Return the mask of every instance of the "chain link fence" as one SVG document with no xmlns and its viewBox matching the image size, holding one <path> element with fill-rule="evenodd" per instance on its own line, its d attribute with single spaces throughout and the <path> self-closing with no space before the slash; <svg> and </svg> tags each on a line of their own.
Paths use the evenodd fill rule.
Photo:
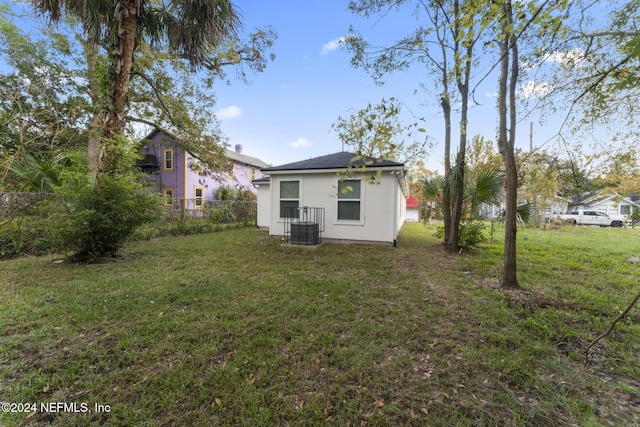
<svg viewBox="0 0 640 427">
<path fill-rule="evenodd" d="M 56 246 L 56 236 L 52 235 L 50 221 L 54 216 L 64 215 L 65 209 L 64 201 L 54 194 L 40 193 L 14 193 L 0 192 L 0 260 L 12 258 L 23 255 L 40 255 L 64 250 Z M 133 236 L 133 240 L 145 240 L 153 238 L 213 232 L 231 228 L 256 226 L 257 206 L 256 201 L 204 201 L 200 199 L 173 199 L 173 207 L 165 208 L 162 217 L 157 221 L 146 224 L 138 229 Z"/>
<path fill-rule="evenodd" d="M 47 222 L 56 206 L 54 195 L 45 193 L 0 193 L 0 259 L 6 259 L 26 254 L 33 255 L 38 255 L 50 252 L 52 248 L 52 240 L 47 230 Z"/>
</svg>

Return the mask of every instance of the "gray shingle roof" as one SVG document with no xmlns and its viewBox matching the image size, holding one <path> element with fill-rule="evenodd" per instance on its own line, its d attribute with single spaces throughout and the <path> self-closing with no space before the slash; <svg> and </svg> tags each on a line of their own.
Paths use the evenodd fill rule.
<svg viewBox="0 0 640 427">
<path fill-rule="evenodd" d="M 262 169 L 266 168 L 267 164 L 261 160 L 251 156 L 226 149 L 226 156 L 232 160 L 254 166 L 256 166 Z"/>
<path fill-rule="evenodd" d="M 402 163 L 378 159 L 366 156 L 358 156 L 357 154 L 348 152 L 340 152 L 327 155 L 264 169 L 262 171 L 266 173 L 278 171 L 303 170 L 338 169 L 342 169 L 350 167 L 359 167 L 366 166 L 367 168 L 388 167 L 401 167 L 405 165 Z"/>
</svg>

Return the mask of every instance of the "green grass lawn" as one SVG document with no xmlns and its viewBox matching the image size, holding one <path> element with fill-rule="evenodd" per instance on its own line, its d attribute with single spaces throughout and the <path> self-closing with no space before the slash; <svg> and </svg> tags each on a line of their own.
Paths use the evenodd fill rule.
<svg viewBox="0 0 640 427">
<path fill-rule="evenodd" d="M 0 402 L 35 403 L 38 411 L 0 414 L 0 426 L 75 426 L 98 425 L 131 426 L 271 425 L 562 426 L 636 425 L 640 424 L 640 307 L 636 307 L 595 349 L 588 364 L 584 365 L 584 348 L 625 308 L 637 291 L 640 265 L 625 261 L 633 254 L 640 255 L 640 229 L 564 228 L 557 230 L 524 230 L 519 232 L 519 280 L 525 290 L 544 298 L 578 304 L 590 310 L 539 307 L 524 293 L 496 291 L 501 269 L 501 230 L 497 229 L 494 242 L 460 256 L 445 256 L 432 228 L 407 223 L 398 246 L 324 245 L 314 249 L 289 247 L 253 228 L 129 244 L 122 260 L 94 265 L 55 263 L 55 257 L 25 258 L 0 262 Z M 75 403 L 77 412 L 42 410 L 40 404 Z"/>
</svg>

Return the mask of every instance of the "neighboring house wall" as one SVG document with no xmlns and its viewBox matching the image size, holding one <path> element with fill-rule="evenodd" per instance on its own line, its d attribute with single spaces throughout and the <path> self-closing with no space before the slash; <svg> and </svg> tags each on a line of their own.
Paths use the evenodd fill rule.
<svg viewBox="0 0 640 427">
<path fill-rule="evenodd" d="M 226 150 L 226 154 L 233 162 L 233 170 L 211 174 L 201 175 L 193 170 L 192 165 L 199 161 L 190 154 L 182 150 L 173 139 L 160 132 L 152 132 L 147 138 L 150 142 L 142 147 L 141 151 L 143 155 L 154 155 L 157 162 L 157 168 L 149 174 L 148 181 L 155 182 L 155 187 L 157 191 L 165 194 L 165 207 L 172 207 L 170 199 L 186 199 L 190 201 L 188 208 L 193 208 L 201 202 L 215 200 L 218 189 L 223 186 L 231 187 L 236 190 L 248 190 L 256 193 L 256 189 L 252 184 L 252 179 L 258 179 L 262 177 L 262 168 L 266 167 L 265 163 L 257 159 L 242 154 L 242 146 L 236 145 L 236 151 Z"/>
<path fill-rule="evenodd" d="M 290 171 L 285 173 L 272 172 L 269 195 L 270 203 L 270 235 L 283 236 L 285 222 L 281 214 L 281 201 L 290 202 L 297 201 L 300 208 L 304 206 L 324 208 L 324 231 L 321 236 L 324 239 L 355 240 L 360 241 L 394 242 L 405 220 L 405 189 L 398 179 L 405 177 L 401 171 L 385 171 L 378 177 L 379 183 L 373 184 L 368 183 L 367 179 L 371 174 L 364 175 L 358 174 L 347 179 L 360 182 L 358 193 L 352 199 L 338 198 L 339 178 L 336 171 L 323 172 L 311 171 Z M 355 207 L 355 202 L 360 202 L 358 219 L 338 219 L 339 203 L 349 203 Z M 298 182 L 298 197 L 281 197 L 282 182 Z M 355 216 L 355 211 L 350 208 L 345 209 Z"/>
<path fill-rule="evenodd" d="M 406 197 L 406 222 L 420 222 L 419 202 L 420 201 L 413 197 Z"/>
<path fill-rule="evenodd" d="M 616 193 L 603 196 L 599 195 L 586 199 L 581 202 L 574 202 L 568 205 L 568 211 L 591 210 L 595 210 L 603 212 L 609 215 L 629 215 L 636 209 L 640 208 L 637 201 L 630 197 L 623 197 Z"/>
</svg>

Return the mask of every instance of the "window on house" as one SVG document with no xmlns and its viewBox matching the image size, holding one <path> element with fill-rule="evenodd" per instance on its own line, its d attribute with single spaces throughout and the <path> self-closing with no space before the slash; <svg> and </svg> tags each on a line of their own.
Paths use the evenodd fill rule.
<svg viewBox="0 0 640 427">
<path fill-rule="evenodd" d="M 250 171 L 250 179 L 251 181 L 255 180 L 256 176 L 256 168 L 255 166 L 251 166 Z"/>
<path fill-rule="evenodd" d="M 172 148 L 165 148 L 164 151 L 164 171 L 167 172 L 172 172 L 174 168 L 174 149 Z"/>
<path fill-rule="evenodd" d="M 167 207 L 173 207 L 174 205 L 174 198 L 173 193 L 174 195 L 174 189 L 172 188 L 164 188 L 163 190 L 164 206 Z"/>
<path fill-rule="evenodd" d="M 233 179 L 234 177 L 234 162 L 230 162 L 227 168 L 227 175 L 229 179 Z"/>
<path fill-rule="evenodd" d="M 201 186 L 194 186 L 194 206 L 197 210 L 198 209 L 203 207 L 203 200 L 204 188 Z"/>
<path fill-rule="evenodd" d="M 299 216 L 297 208 L 299 207 L 299 181 L 280 181 L 280 218 L 290 217 L 293 218 L 298 218 Z"/>
<path fill-rule="evenodd" d="M 346 220 L 361 221 L 361 180 L 344 180 L 339 182 L 338 185 L 337 220 Z"/>
<path fill-rule="evenodd" d="M 630 215 L 631 213 L 631 205 L 621 205 L 620 208 L 620 214 L 625 215 Z"/>
</svg>

